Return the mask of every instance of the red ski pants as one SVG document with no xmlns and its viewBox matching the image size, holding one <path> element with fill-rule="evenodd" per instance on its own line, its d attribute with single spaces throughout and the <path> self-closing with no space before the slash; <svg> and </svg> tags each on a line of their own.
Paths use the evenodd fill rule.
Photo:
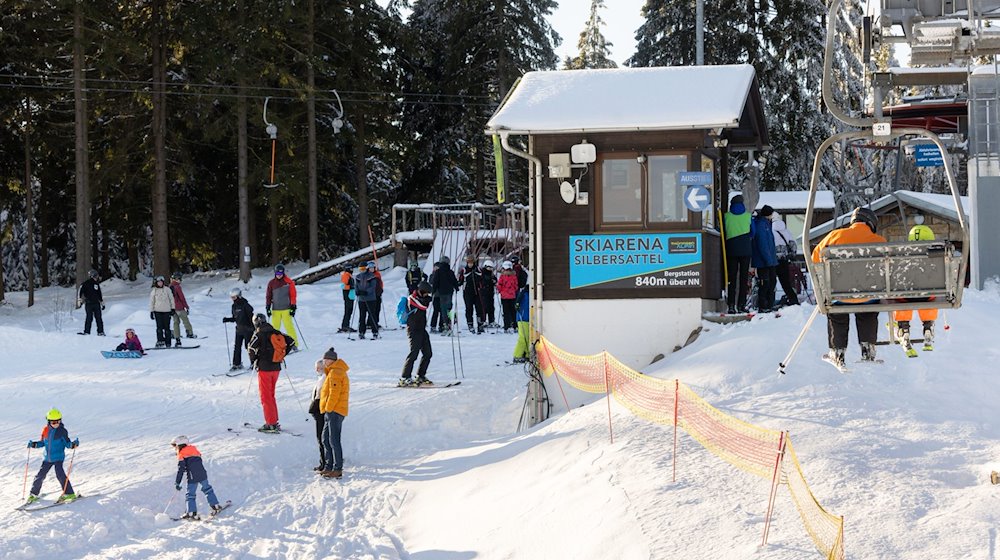
<svg viewBox="0 0 1000 560">
<path fill-rule="evenodd" d="M 265 424 L 273 425 L 278 423 L 278 411 L 275 399 L 275 388 L 281 371 L 258 371 L 258 383 L 260 396 L 265 422 Z"/>
</svg>

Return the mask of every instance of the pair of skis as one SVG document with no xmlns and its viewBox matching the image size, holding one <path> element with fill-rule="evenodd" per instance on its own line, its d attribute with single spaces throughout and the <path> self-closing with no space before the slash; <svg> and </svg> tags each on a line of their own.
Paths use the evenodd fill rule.
<svg viewBox="0 0 1000 560">
<path fill-rule="evenodd" d="M 16 511 L 29 512 L 33 512 L 52 508 L 72 503 L 80 500 L 84 498 L 95 496 L 96 495 L 84 495 L 78 494 L 73 500 L 57 500 L 54 502 L 43 503 L 39 501 L 25 503 L 13 509 Z"/>
<path fill-rule="evenodd" d="M 909 339 L 898 336 L 898 323 L 895 321 L 890 321 L 886 324 L 889 334 L 889 339 L 888 344 L 899 344 L 908 358 L 914 358 L 919 356 L 913 345 L 915 343 L 923 342 L 922 351 L 933 351 L 933 346 L 930 341 L 923 339 Z"/>
<path fill-rule="evenodd" d="M 212 512 L 206 517 L 189 518 L 179 517 L 171 517 L 171 520 L 176 521 L 201 521 L 208 522 L 216 518 L 224 511 L 232 505 L 232 500 L 228 500 L 221 504 L 221 508 Z"/>
</svg>

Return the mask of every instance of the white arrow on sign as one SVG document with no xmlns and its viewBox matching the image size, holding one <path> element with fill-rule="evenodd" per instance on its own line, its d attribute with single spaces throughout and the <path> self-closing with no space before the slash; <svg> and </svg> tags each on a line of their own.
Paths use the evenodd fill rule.
<svg viewBox="0 0 1000 560">
<path fill-rule="evenodd" d="M 709 198 L 707 191 L 701 188 L 690 188 L 686 197 L 689 207 L 693 209 L 703 209 L 707 207 Z"/>
</svg>

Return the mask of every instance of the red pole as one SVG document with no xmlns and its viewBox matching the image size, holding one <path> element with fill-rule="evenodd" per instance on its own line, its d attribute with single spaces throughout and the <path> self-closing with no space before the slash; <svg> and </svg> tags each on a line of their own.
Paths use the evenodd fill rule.
<svg viewBox="0 0 1000 560">
<path fill-rule="evenodd" d="M 28 474 L 29 465 L 30 459 L 31 448 L 29 446 L 28 450 L 25 469 L 24 480 L 22 494 L 22 500 L 26 500 L 26 485 Z"/>
<path fill-rule="evenodd" d="M 676 482 L 677 449 L 677 437 L 679 401 L 678 403 L 679 396 L 679 380 L 675 379 L 674 421 L 673 422 L 674 426 L 673 435 L 673 482 Z"/>
<path fill-rule="evenodd" d="M 71 458 L 66 474 L 66 479 L 63 485 L 62 494 L 65 494 L 67 488 L 70 481 L 70 475 L 72 471 L 74 459 L 75 459 L 75 452 L 76 448 L 74 446 L 72 453 Z"/>
<path fill-rule="evenodd" d="M 775 470 L 772 479 L 772 484 L 769 496 L 769 500 L 765 520 L 765 524 L 761 546 L 765 546 L 767 542 L 768 532 L 778 485 L 780 482 L 780 472 L 785 448 L 786 436 L 786 432 L 781 432 L 776 460 Z"/>
<path fill-rule="evenodd" d="M 610 441 L 613 445 L 613 435 L 611 411 L 610 404 L 611 396 L 609 378 L 608 373 L 607 352 L 604 352 L 604 370 L 607 399 L 607 403 L 609 422 L 609 429 Z"/>
<path fill-rule="evenodd" d="M 547 360 L 550 366 L 553 370 L 553 373 L 562 396 L 568 413 L 570 411 L 570 407 L 568 403 L 568 400 L 562 387 L 559 373 L 555 369 L 554 365 L 552 363 L 552 359 L 550 355 L 548 355 L 547 339 L 542 336 L 539 340 L 543 342 L 544 349 L 543 350 L 547 355 Z"/>
<path fill-rule="evenodd" d="M 272 139 L 272 150 L 271 167 L 270 182 L 272 185 L 275 184 L 275 171 L 276 149 L 276 139 Z"/>
</svg>

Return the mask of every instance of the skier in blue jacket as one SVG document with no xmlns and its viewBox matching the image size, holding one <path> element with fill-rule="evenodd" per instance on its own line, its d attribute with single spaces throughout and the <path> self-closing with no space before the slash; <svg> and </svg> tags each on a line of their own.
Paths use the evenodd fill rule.
<svg viewBox="0 0 1000 560">
<path fill-rule="evenodd" d="M 199 450 L 191 444 L 186 436 L 182 435 L 171 439 L 171 446 L 177 451 L 178 467 L 175 482 L 175 489 L 180 492 L 182 479 L 187 475 L 187 492 L 186 496 L 187 510 L 181 519 L 190 520 L 199 520 L 196 505 L 196 492 L 199 485 L 206 496 L 212 511 L 213 515 L 224 509 L 220 503 L 209 481 Z"/>
<path fill-rule="evenodd" d="M 45 448 L 45 454 L 42 464 L 34 480 L 28 500 L 28 504 L 38 501 L 42 484 L 50 469 L 55 468 L 56 476 L 63 490 L 57 501 L 74 501 L 77 497 L 67 477 L 63 467 L 66 448 L 75 449 L 79 444 L 79 439 L 70 440 L 67 429 L 62 423 L 62 416 L 60 411 L 54 408 L 46 414 L 47 424 L 42 430 L 40 440 L 36 441 L 31 440 L 27 443 L 29 448 Z"/>
<path fill-rule="evenodd" d="M 751 264 L 752 270 L 756 268 L 756 274 L 759 282 L 758 287 L 757 307 L 759 312 L 767 312 L 773 310 L 775 290 L 777 282 L 777 270 L 778 262 L 771 222 L 771 217 L 774 213 L 773 208 L 768 205 L 764 205 L 751 221 L 751 241 L 752 245 Z"/>
</svg>

